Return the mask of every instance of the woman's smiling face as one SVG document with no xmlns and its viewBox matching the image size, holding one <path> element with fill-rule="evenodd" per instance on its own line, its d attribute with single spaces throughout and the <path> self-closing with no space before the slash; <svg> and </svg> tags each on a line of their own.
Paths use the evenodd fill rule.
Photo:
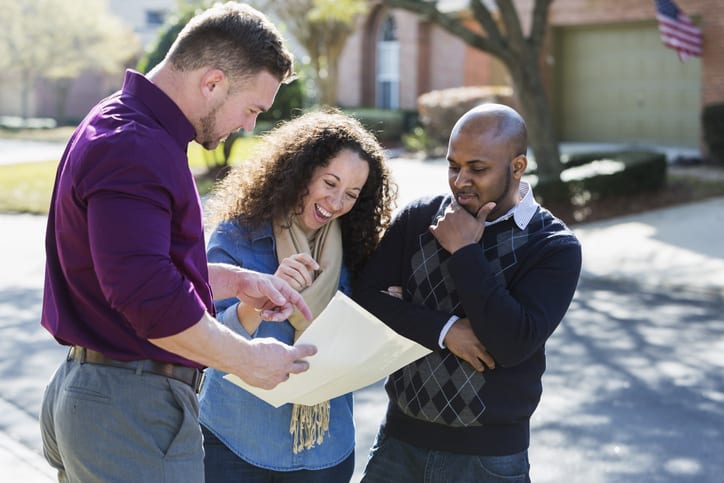
<svg viewBox="0 0 724 483">
<path fill-rule="evenodd" d="M 317 167 L 313 174 L 308 187 L 308 193 L 302 200 L 302 212 L 300 216 L 301 224 L 304 230 L 310 233 L 317 230 L 330 221 L 347 213 L 352 209 L 369 175 L 369 164 L 355 152 L 348 150 L 342 150 L 325 166 Z"/>
</svg>

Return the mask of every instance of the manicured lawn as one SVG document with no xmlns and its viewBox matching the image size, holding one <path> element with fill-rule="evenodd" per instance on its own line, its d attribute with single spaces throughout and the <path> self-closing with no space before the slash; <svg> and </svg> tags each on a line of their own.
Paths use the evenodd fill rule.
<svg viewBox="0 0 724 483">
<path fill-rule="evenodd" d="M 0 166 L 0 212 L 47 213 L 57 165 L 57 161 L 45 161 L 47 162 L 21 163 Z"/>
<path fill-rule="evenodd" d="M 17 212 L 43 214 L 47 213 L 55 176 L 58 160 L 50 161 L 0 165 L 0 212 Z M 196 143 L 191 143 L 188 150 L 189 158 L 189 164 L 193 172 L 200 175 L 207 171 L 208 161 L 213 163 L 214 157 L 221 159 L 220 147 L 217 152 L 209 153 Z M 250 155 L 254 145 L 258 142 L 257 138 L 238 138 L 231 153 L 231 165 L 240 163 Z M 212 183 L 204 181 L 199 183 L 198 188 L 203 196 L 210 188 Z"/>
</svg>

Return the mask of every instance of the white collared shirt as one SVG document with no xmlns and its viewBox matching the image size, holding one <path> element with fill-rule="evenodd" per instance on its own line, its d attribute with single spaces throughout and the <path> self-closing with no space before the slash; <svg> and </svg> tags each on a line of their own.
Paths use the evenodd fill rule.
<svg viewBox="0 0 724 483">
<path fill-rule="evenodd" d="M 520 180 L 519 192 L 521 199 L 519 203 L 515 205 L 505 214 L 492 221 L 485 221 L 485 227 L 490 226 L 508 219 L 512 216 L 517 226 L 521 229 L 525 229 L 535 213 L 539 205 L 533 196 L 529 182 Z"/>
</svg>

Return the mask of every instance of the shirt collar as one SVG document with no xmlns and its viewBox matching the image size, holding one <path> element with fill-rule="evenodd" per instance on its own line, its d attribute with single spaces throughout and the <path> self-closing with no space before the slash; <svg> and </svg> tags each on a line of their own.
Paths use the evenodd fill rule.
<svg viewBox="0 0 724 483">
<path fill-rule="evenodd" d="M 179 144 L 185 150 L 190 141 L 195 138 L 195 129 L 174 101 L 164 92 L 143 75 L 131 69 L 127 69 L 122 90 L 124 94 L 129 94 L 143 103 L 159 123 Z"/>
<path fill-rule="evenodd" d="M 515 224 L 521 229 L 525 229 L 535 213 L 538 210 L 539 206 L 533 195 L 532 189 L 529 183 L 521 180 L 519 186 L 519 190 L 521 201 L 510 209 L 507 213 L 492 221 L 486 221 L 484 225 L 489 226 L 499 223 L 513 217 Z"/>
</svg>

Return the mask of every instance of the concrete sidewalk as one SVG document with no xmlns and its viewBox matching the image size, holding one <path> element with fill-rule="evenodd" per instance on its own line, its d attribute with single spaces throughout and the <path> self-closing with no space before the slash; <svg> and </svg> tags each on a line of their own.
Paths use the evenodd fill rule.
<svg viewBox="0 0 724 483">
<path fill-rule="evenodd" d="M 61 143 L 52 141 L 35 141 L 19 139 L 6 139 L 0 138 L 0 165 L 12 164 L 24 162 L 31 162 L 59 160 L 65 148 L 65 143 Z"/>
<path fill-rule="evenodd" d="M 0 214 L 0 226 L 4 235 L 0 240 L 0 266 L 2 270 L 0 281 L 0 348 L 4 359 L 0 359 L 0 371 L 3 381 L 0 397 L 0 466 L 5 481 L 44 482 L 54 481 L 54 474 L 41 456 L 37 416 L 42 388 L 64 352 L 39 325 L 38 321 L 42 292 L 44 217 Z M 584 257 L 582 278 L 587 279 L 605 279 L 653 290 L 683 292 L 724 300 L 724 197 L 573 227 L 582 244 Z M 358 428 L 357 479 L 384 410 L 385 399 L 379 384 L 357 394 L 355 413 Z M 444 175 L 439 177 L 440 165 L 401 160 L 393 162 L 393 171 L 398 179 L 405 179 L 400 204 L 419 194 L 444 187 Z M 16 362 L 22 356 L 26 363 L 20 374 Z M 435 179 L 434 186 L 423 183 L 425 179 Z"/>
<path fill-rule="evenodd" d="M 583 246 L 583 278 L 603 278 L 608 280 L 635 284 L 643 288 L 710 296 L 724 299 L 724 196 L 707 200 L 599 222 L 579 225 L 573 228 Z"/>
<path fill-rule="evenodd" d="M 36 483 L 54 481 L 54 472 L 41 455 L 41 441 L 38 423 L 39 404 L 44 386 L 65 352 L 39 324 L 40 306 L 42 294 L 44 266 L 44 253 L 43 248 L 46 217 L 42 216 L 0 214 L 0 229 L 4 235 L 0 239 L 0 377 L 2 381 L 0 388 L 0 469 L 3 475 L 3 481 Z"/>
<path fill-rule="evenodd" d="M 0 399 L 0 409 L 1 419 L 11 421 L 12 431 L 3 425 L 0 431 L 0 469 L 3 475 L 3 481 L 12 482 L 43 483 L 57 480 L 55 472 L 41 455 L 38 421 L 36 417 L 32 417 L 3 399 Z M 27 433 L 32 431 L 36 434 L 20 435 L 17 431 Z"/>
</svg>

